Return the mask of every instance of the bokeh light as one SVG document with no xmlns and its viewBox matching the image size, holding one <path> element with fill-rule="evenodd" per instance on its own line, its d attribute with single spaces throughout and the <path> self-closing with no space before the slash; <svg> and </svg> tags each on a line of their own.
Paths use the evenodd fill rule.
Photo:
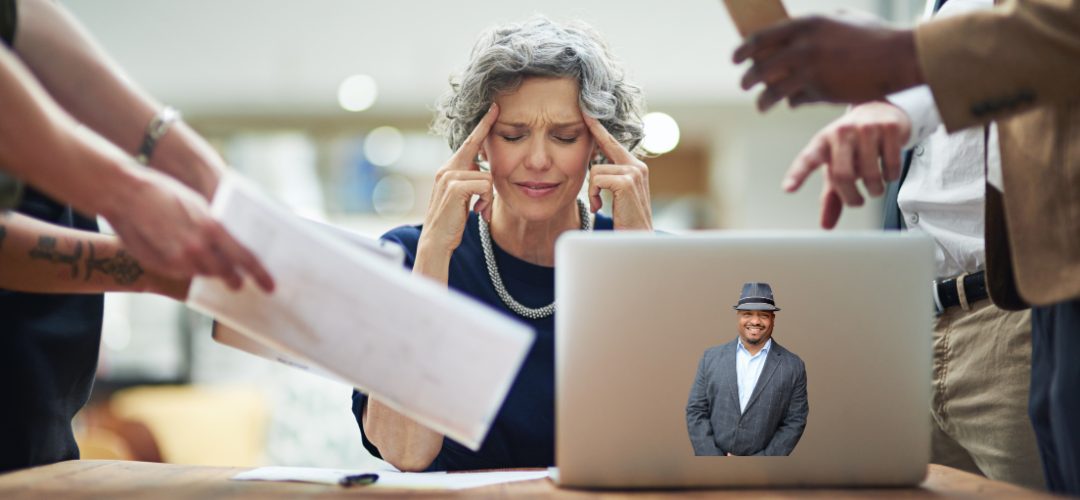
<svg viewBox="0 0 1080 500">
<path fill-rule="evenodd" d="M 671 151 L 678 145 L 680 138 L 680 131 L 677 122 L 669 115 L 659 112 L 654 112 L 645 115 L 643 119 L 644 125 L 644 137 L 642 143 L 642 147 L 651 154 L 663 154 Z"/>
<path fill-rule="evenodd" d="M 377 95 L 377 85 L 374 79 L 368 75 L 359 74 L 350 76 L 340 84 L 338 92 L 338 101 L 342 108 L 348 111 L 357 112 L 365 110 L 371 107 L 375 102 Z"/>
</svg>

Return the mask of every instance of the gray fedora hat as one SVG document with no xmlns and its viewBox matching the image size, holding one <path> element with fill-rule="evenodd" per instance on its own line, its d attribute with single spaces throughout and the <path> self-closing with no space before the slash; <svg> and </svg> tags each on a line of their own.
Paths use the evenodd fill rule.
<svg viewBox="0 0 1080 500">
<path fill-rule="evenodd" d="M 781 309 L 776 307 L 771 286 L 767 283 L 748 282 L 744 284 L 740 298 L 734 309 L 742 311 L 749 310 L 778 311 Z"/>
</svg>

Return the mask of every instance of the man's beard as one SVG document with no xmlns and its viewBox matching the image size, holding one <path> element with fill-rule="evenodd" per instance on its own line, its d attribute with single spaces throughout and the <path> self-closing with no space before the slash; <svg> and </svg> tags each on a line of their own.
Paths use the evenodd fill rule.
<svg viewBox="0 0 1080 500">
<path fill-rule="evenodd" d="M 745 331 L 746 335 L 745 341 L 750 345 L 754 345 L 755 346 L 761 344 L 768 336 L 768 331 L 764 329 L 759 330 L 760 335 L 755 338 L 749 330 Z"/>
</svg>

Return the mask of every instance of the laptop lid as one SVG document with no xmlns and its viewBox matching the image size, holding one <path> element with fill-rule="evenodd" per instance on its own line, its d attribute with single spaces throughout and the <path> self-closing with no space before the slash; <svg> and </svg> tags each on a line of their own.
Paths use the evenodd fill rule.
<svg viewBox="0 0 1080 500">
<path fill-rule="evenodd" d="M 932 279 L 932 244 L 927 238 L 883 233 L 765 233 L 709 232 L 678 236 L 615 232 L 565 235 L 556 248 L 556 353 L 557 417 L 556 464 L 560 485 L 601 488 L 812 485 L 871 486 L 913 485 L 923 481 L 929 457 L 929 420 L 932 308 L 928 290 Z M 731 394 L 728 400 L 715 396 L 711 411 L 735 412 L 732 418 L 713 420 L 760 430 L 762 422 L 774 419 L 776 411 L 760 411 L 765 404 L 787 412 L 797 363 L 782 364 L 784 376 L 768 378 L 770 357 L 757 380 L 769 396 L 739 407 L 735 356 L 718 355 L 726 343 L 731 350 L 738 335 L 736 306 L 746 283 L 769 283 L 775 303 L 772 341 L 803 362 L 807 409 L 803 431 L 787 456 L 697 456 L 688 424 L 688 401 L 707 351 L 713 348 L 711 379 Z M 716 434 L 735 432 L 726 423 L 717 425 Z"/>
</svg>

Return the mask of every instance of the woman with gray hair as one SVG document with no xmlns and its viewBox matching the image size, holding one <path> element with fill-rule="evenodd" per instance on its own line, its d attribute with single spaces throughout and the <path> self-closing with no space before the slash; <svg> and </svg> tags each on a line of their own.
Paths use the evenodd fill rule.
<svg viewBox="0 0 1080 500">
<path fill-rule="evenodd" d="M 353 407 L 366 449 L 404 471 L 550 466 L 554 459 L 554 251 L 556 238 L 567 230 L 652 229 L 647 166 L 633 154 L 642 138 L 642 92 L 628 81 L 598 34 L 583 23 L 556 23 L 543 17 L 495 28 L 481 35 L 463 72 L 451 81 L 451 90 L 438 102 L 434 130 L 446 137 L 454 153 L 438 172 L 423 225 L 398 227 L 382 237 L 403 246 L 413 272 L 447 285 L 531 325 L 538 335 L 484 443 L 476 452 L 423 426 L 362 393 L 354 392 Z M 612 197 L 611 218 L 601 214 L 601 190 L 610 190 Z M 588 176 L 588 204 L 578 198 Z M 472 197 L 479 197 L 470 211 Z"/>
</svg>

